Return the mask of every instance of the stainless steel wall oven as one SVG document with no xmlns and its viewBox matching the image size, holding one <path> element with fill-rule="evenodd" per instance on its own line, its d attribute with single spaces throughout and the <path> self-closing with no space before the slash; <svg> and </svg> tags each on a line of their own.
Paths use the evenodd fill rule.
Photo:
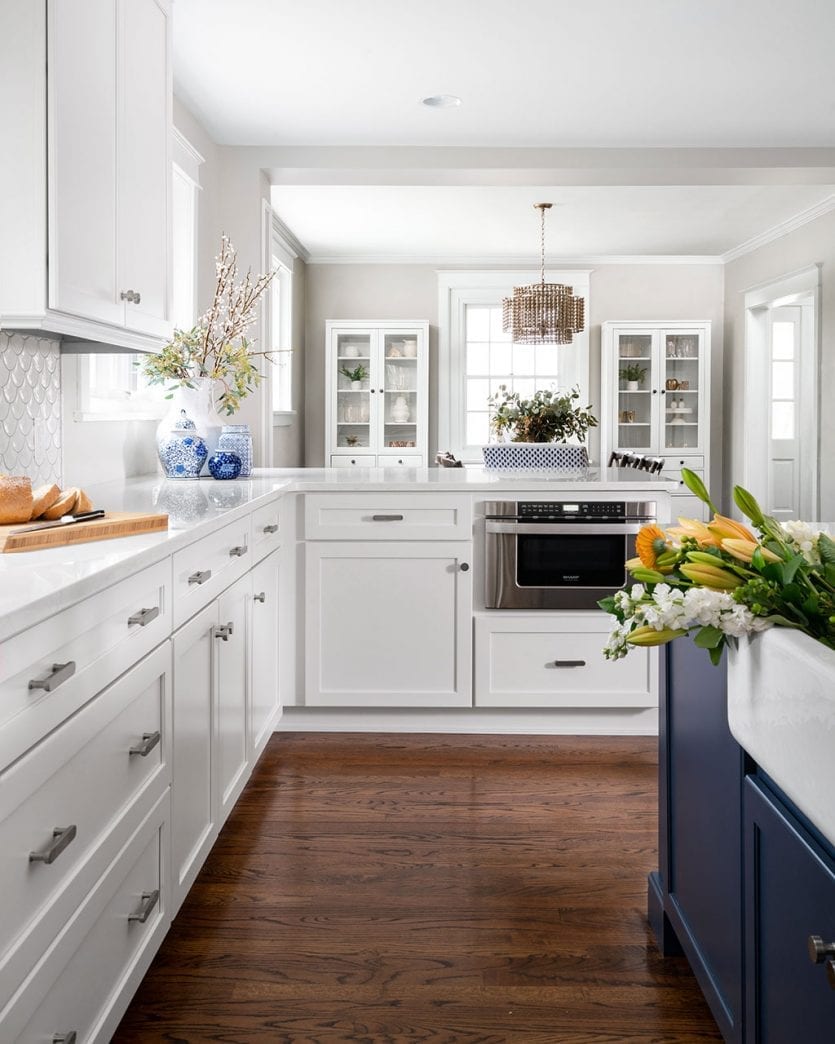
<svg viewBox="0 0 835 1044">
<path fill-rule="evenodd" d="M 652 501 L 498 501 L 485 504 L 486 556 L 486 607 L 500 609 L 597 609 L 597 600 L 611 594 L 626 583 L 625 561 L 635 555 L 635 536 L 643 524 L 656 520 L 656 503 Z"/>
</svg>

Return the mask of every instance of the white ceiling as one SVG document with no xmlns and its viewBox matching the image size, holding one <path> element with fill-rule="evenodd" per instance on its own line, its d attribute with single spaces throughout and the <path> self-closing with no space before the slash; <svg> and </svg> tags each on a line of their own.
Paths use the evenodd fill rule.
<svg viewBox="0 0 835 1044">
<path fill-rule="evenodd" d="M 834 0 L 468 0 L 174 0 L 175 91 L 219 144 L 273 147 L 285 158 L 265 163 L 281 183 L 274 189 L 278 213 L 312 256 L 341 258 L 535 260 L 538 244 L 537 216 L 529 208 L 538 199 L 556 203 L 548 224 L 549 257 L 601 255 L 718 255 L 814 206 L 833 192 L 835 171 L 835 77 L 830 73 L 835 24 Z M 695 169 L 691 180 L 673 164 L 668 175 L 608 170 L 606 157 L 583 165 L 598 169 L 557 182 L 546 176 L 508 177 L 509 162 L 477 161 L 477 150 L 554 150 L 630 148 L 657 164 L 662 148 L 830 148 L 829 154 L 776 163 L 767 173 L 727 159 L 728 177 Z M 433 110 L 419 104 L 422 97 L 440 93 L 458 94 L 464 103 L 458 109 Z M 446 168 L 433 184 L 431 146 L 447 147 Z M 356 161 L 376 150 L 387 157 Z"/>
</svg>

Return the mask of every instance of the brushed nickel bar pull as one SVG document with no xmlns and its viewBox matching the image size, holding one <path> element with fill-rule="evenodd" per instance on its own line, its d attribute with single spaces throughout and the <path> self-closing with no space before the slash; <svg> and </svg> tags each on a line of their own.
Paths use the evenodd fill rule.
<svg viewBox="0 0 835 1044">
<path fill-rule="evenodd" d="M 32 851 L 29 855 L 29 862 L 42 862 L 46 864 L 52 864 L 76 837 L 77 828 L 74 824 L 67 827 L 56 827 L 53 831 L 53 840 L 47 847 L 39 851 Z"/>
<path fill-rule="evenodd" d="M 233 633 L 233 621 L 226 624 L 217 626 L 214 630 L 214 637 L 223 640 L 225 643 Z"/>
<path fill-rule="evenodd" d="M 76 665 L 75 661 L 69 661 L 62 664 L 58 663 L 54 663 L 49 673 L 41 678 L 30 680 L 28 684 L 29 690 L 35 690 L 42 689 L 47 692 L 52 692 L 60 685 L 74 674 L 76 669 Z"/>
<path fill-rule="evenodd" d="M 194 584 L 201 585 L 210 579 L 212 575 L 212 570 L 202 570 L 204 571 L 199 571 L 193 574 L 188 577 L 188 584 L 190 585 Z"/>
<path fill-rule="evenodd" d="M 142 904 L 139 911 L 128 916 L 128 922 L 134 922 L 145 923 L 159 900 L 160 893 L 158 888 L 149 893 L 142 893 Z"/>
<path fill-rule="evenodd" d="M 401 521 L 405 518 L 402 514 L 372 514 L 372 520 L 378 522 L 390 522 Z"/>
<path fill-rule="evenodd" d="M 263 532 L 266 534 L 272 534 L 278 531 L 280 525 L 276 524 L 270 524 L 263 527 Z"/>
<path fill-rule="evenodd" d="M 573 668 L 586 666 L 586 660 L 555 660 L 553 663 L 553 667 L 558 668 Z"/>
<path fill-rule="evenodd" d="M 128 622 L 128 626 L 137 625 L 143 627 L 159 616 L 160 612 L 160 608 L 156 606 L 151 608 L 144 608 L 129 617 Z"/>
<path fill-rule="evenodd" d="M 229 555 L 232 557 L 241 557 L 246 554 L 248 549 L 246 545 L 241 545 L 233 547 L 229 550 Z"/>
<path fill-rule="evenodd" d="M 159 744 L 161 737 L 161 732 L 158 730 L 152 733 L 143 733 L 141 742 L 133 747 L 129 748 L 129 755 L 138 755 L 142 757 L 147 757 L 150 752 Z"/>
</svg>

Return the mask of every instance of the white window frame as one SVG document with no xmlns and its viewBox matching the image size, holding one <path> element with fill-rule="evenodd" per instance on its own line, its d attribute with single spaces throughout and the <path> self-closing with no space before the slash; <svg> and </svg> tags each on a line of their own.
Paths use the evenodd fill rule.
<svg viewBox="0 0 835 1044">
<path fill-rule="evenodd" d="M 271 433 L 273 428 L 292 425 L 298 414 L 292 406 L 294 395 L 293 350 L 293 286 L 294 266 L 297 255 L 286 238 L 284 226 L 267 200 L 262 203 L 262 237 L 263 271 L 268 272 L 278 265 L 278 271 L 270 290 L 265 296 L 262 311 L 262 330 L 261 341 L 265 349 L 285 349 L 274 364 L 267 362 L 264 367 L 265 379 L 265 393 L 263 397 L 265 418 L 265 432 Z M 274 315 L 273 304 L 275 292 L 279 298 L 279 320 L 280 328 L 276 334 L 273 328 Z M 282 408 L 275 409 L 276 383 L 279 379 L 283 385 L 280 392 Z M 269 453 L 264 459 L 269 460 L 273 454 Z"/>
<path fill-rule="evenodd" d="M 541 274 L 538 270 L 484 271 L 438 271 L 439 308 L 439 375 L 438 432 L 439 450 L 448 449 L 466 464 L 481 464 L 481 458 L 465 445 L 465 416 L 466 404 L 465 371 L 466 309 L 468 305 L 500 304 L 503 297 L 510 296 L 514 286 L 540 282 Z M 586 329 L 575 336 L 572 345 L 553 345 L 553 350 L 561 353 L 560 368 L 564 374 L 560 391 L 578 385 L 583 404 L 589 401 L 589 337 L 588 330 L 590 310 L 589 294 L 590 270 L 546 271 L 546 280 L 571 286 L 575 294 L 585 299 Z"/>
</svg>

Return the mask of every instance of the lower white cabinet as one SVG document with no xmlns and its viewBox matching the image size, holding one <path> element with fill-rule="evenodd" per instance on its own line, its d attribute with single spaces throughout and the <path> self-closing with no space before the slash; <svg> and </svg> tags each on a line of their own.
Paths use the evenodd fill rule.
<svg viewBox="0 0 835 1044">
<path fill-rule="evenodd" d="M 462 541 L 397 541 L 389 542 L 321 541 L 306 544 L 305 624 L 306 704 L 312 706 L 455 707 L 471 706 L 472 544 Z"/>
<path fill-rule="evenodd" d="M 241 578 L 219 597 L 217 604 L 218 622 L 215 632 L 217 728 L 215 738 L 217 754 L 216 783 L 219 825 L 226 819 L 246 781 L 249 758 L 247 730 L 247 699 L 249 628 L 248 614 L 252 595 L 251 577 L 247 575 Z"/>
<path fill-rule="evenodd" d="M 601 653 L 610 629 L 609 617 L 601 612 L 483 613 L 475 622 L 475 702 L 476 707 L 543 708 L 642 708 L 658 706 L 657 650 L 633 649 L 625 659 L 614 661 L 605 659 Z"/>
<path fill-rule="evenodd" d="M 251 762 L 255 762 L 267 743 L 280 713 L 279 652 L 279 613 L 280 553 L 275 551 L 257 565 L 250 574 L 252 588 L 250 641 L 251 661 L 249 692 L 249 737 Z"/>
</svg>

